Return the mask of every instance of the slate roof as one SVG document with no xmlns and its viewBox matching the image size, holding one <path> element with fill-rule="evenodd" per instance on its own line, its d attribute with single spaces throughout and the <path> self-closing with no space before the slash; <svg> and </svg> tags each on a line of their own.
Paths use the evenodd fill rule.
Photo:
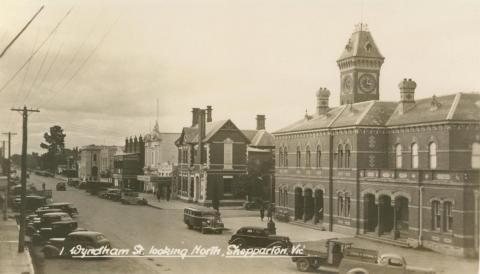
<svg viewBox="0 0 480 274">
<path fill-rule="evenodd" d="M 255 147 L 274 147 L 275 145 L 275 141 L 273 135 L 265 130 L 254 130 L 255 134 L 250 140 L 251 141 L 250 146 Z"/>
<path fill-rule="evenodd" d="M 356 30 L 351 36 L 348 41 L 343 52 L 339 58 L 338 61 L 348 58 L 353 57 L 361 57 L 380 58 L 384 58 L 376 45 L 372 36 L 369 31 L 365 28 L 361 30 L 360 29 Z M 367 45 L 370 45 L 369 50 L 367 49 Z"/>
<path fill-rule="evenodd" d="M 326 115 L 317 115 L 297 121 L 273 133 L 276 134 L 290 132 L 357 126 L 394 126 L 444 121 L 452 120 L 457 121 L 480 121 L 480 94 L 476 93 L 458 93 L 444 96 L 425 98 L 416 101 L 414 105 L 404 113 L 400 113 L 400 102 L 392 102 L 370 101 L 344 105 L 332 108 Z"/>
</svg>

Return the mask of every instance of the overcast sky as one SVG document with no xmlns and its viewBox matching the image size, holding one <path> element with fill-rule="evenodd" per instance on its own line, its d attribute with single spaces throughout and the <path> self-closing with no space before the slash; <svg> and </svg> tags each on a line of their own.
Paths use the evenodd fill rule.
<svg viewBox="0 0 480 274">
<path fill-rule="evenodd" d="M 148 133 L 156 118 L 156 98 L 159 98 L 159 124 L 162 131 L 177 132 L 191 123 L 191 108 L 212 105 L 214 119 L 232 119 L 241 129 L 254 129 L 256 114 L 266 114 L 266 128 L 273 131 L 303 117 L 306 109 L 312 114 L 315 109 L 315 92 L 321 86 L 331 90 L 330 107 L 339 105 L 339 72 L 336 62 L 356 24 L 363 20 L 367 24 L 385 60 L 380 76 L 380 100 L 395 101 L 399 98 L 398 84 L 402 78 L 412 78 L 417 82 L 416 99 L 458 92 L 480 91 L 480 4 L 479 0 L 463 1 L 388 1 L 252 0 L 84 1 L 35 1 L 5 0 L 0 2 L 0 50 L 4 48 L 43 3 L 46 7 L 0 61 L 0 86 L 4 85 L 46 38 L 69 9 L 73 7 L 69 16 L 29 63 L 0 94 L 0 130 L 20 133 L 13 139 L 14 153 L 20 153 L 21 116 L 9 108 L 26 105 L 41 110 L 29 117 L 29 151 L 39 151 L 43 133 L 56 124 L 65 128 L 67 147 L 95 144 L 122 145 L 125 137 Z"/>
</svg>

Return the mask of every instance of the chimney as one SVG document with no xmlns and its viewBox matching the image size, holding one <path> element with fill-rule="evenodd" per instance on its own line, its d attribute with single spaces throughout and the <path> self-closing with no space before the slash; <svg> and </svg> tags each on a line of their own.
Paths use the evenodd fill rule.
<svg viewBox="0 0 480 274">
<path fill-rule="evenodd" d="M 265 130 L 265 119 L 266 121 L 265 115 L 257 115 L 256 119 L 257 123 L 257 125 L 256 129 L 259 130 Z"/>
<path fill-rule="evenodd" d="M 401 114 L 405 113 L 415 105 L 414 95 L 417 84 L 412 79 L 408 79 L 404 78 L 399 84 L 400 94 L 401 95 L 400 102 L 400 112 Z"/>
<path fill-rule="evenodd" d="M 198 114 L 200 109 L 198 108 L 192 108 L 192 126 L 193 128 L 196 124 L 197 126 L 198 120 Z"/>
<path fill-rule="evenodd" d="M 329 101 L 330 91 L 326 88 L 320 88 L 317 92 L 316 96 L 317 98 L 317 114 L 319 115 L 326 114 L 329 110 Z"/>
<path fill-rule="evenodd" d="M 206 120 L 207 118 L 207 122 L 212 122 L 212 110 L 213 110 L 211 106 L 207 106 L 206 113 L 207 117 Z"/>
<path fill-rule="evenodd" d="M 198 123 L 199 127 L 198 146 L 198 155 L 199 163 L 202 164 L 206 161 L 204 161 L 203 148 L 203 139 L 204 139 L 206 135 L 205 110 L 198 109 Z"/>
<path fill-rule="evenodd" d="M 133 151 L 131 151 L 135 153 L 139 152 L 139 149 L 137 136 L 135 136 L 134 139 L 134 144 Z"/>
<path fill-rule="evenodd" d="M 125 143 L 124 152 L 128 152 L 129 144 L 128 136 L 125 140 Z"/>
<path fill-rule="evenodd" d="M 129 153 L 133 152 L 133 140 L 131 136 L 129 139 L 129 144 L 128 148 L 127 153 Z"/>
</svg>

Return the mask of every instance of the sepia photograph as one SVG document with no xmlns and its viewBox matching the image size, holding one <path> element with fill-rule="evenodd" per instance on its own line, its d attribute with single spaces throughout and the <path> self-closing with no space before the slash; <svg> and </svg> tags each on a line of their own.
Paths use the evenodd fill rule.
<svg viewBox="0 0 480 274">
<path fill-rule="evenodd" d="M 391 274 L 479 274 L 480 218 L 480 4 L 479 0 L 400 0 L 47 0 L 1 0 L 0 13 L 0 274 L 133 274 L 176 273 L 235 274 L 246 273 Z"/>
</svg>

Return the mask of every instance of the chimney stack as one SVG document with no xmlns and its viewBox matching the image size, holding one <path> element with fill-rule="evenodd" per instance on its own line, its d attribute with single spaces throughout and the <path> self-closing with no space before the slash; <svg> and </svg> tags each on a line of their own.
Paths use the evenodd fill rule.
<svg viewBox="0 0 480 274">
<path fill-rule="evenodd" d="M 199 111 L 200 109 L 198 108 L 192 108 L 192 126 L 193 128 L 196 124 L 197 126 L 198 120 Z"/>
<path fill-rule="evenodd" d="M 415 105 L 414 95 L 415 91 L 417 85 L 416 82 L 411 79 L 407 79 L 405 78 L 399 83 L 400 95 L 401 95 L 400 102 L 401 106 L 400 107 L 400 113 L 402 114 L 406 112 L 410 109 Z"/>
<path fill-rule="evenodd" d="M 265 130 L 265 119 L 266 121 L 265 115 L 257 115 L 256 119 L 257 123 L 257 125 L 256 129 L 259 130 Z"/>
<path fill-rule="evenodd" d="M 326 88 L 320 88 L 317 92 L 316 96 L 317 98 L 317 114 L 319 115 L 326 114 L 329 110 L 329 101 L 330 91 Z"/>
<path fill-rule="evenodd" d="M 206 135 L 205 110 L 199 109 L 198 112 L 199 137 L 198 138 L 198 155 L 199 163 L 202 164 L 205 162 L 204 159 L 205 158 L 203 154 L 203 139 L 204 139 Z"/>
<path fill-rule="evenodd" d="M 206 112 L 207 118 L 207 122 L 212 122 L 212 108 L 209 104 L 209 106 L 207 106 Z"/>
</svg>

